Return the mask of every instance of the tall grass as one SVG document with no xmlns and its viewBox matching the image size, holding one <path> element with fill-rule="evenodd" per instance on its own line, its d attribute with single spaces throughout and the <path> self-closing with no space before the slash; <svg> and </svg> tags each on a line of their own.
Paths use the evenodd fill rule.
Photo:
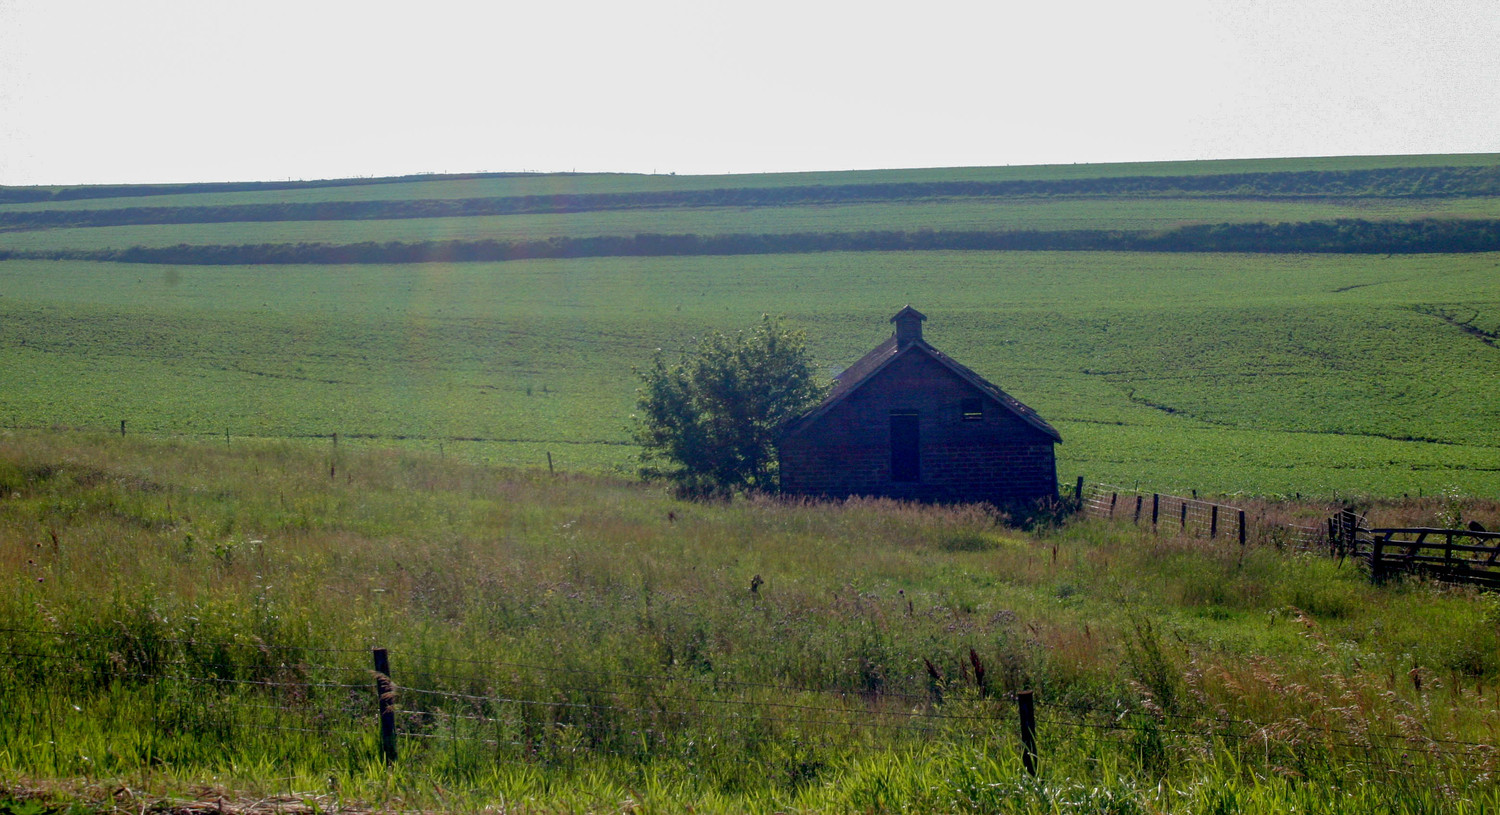
<svg viewBox="0 0 1500 815">
<path fill-rule="evenodd" d="M 1374 588 L 1351 565 L 1314 557 L 1148 534 L 1128 526 L 1080 522 L 1023 534 L 989 511 L 880 502 L 684 504 L 634 482 L 472 466 L 414 454 L 281 444 L 204 444 L 44 433 L 0 435 L 0 776 L 15 784 L 118 784 L 156 794 L 300 795 L 329 805 L 560 810 L 1108 812 L 1477 811 L 1500 804 L 1495 785 L 1500 605 L 1475 593 L 1412 582 Z M 368 648 L 389 647 L 398 691 L 401 758 L 389 769 L 380 760 Z M 1011 693 L 1026 687 L 1040 695 L 1042 778 L 1027 780 L 1020 768 Z"/>
</svg>

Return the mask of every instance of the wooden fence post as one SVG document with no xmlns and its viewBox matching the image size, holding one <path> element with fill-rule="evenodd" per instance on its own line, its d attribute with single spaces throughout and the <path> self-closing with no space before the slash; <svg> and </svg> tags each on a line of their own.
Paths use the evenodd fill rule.
<svg viewBox="0 0 1500 815">
<path fill-rule="evenodd" d="M 1383 579 L 1383 550 L 1386 536 L 1377 535 L 1373 537 L 1371 549 L 1369 568 L 1372 583 L 1380 583 Z"/>
<path fill-rule="evenodd" d="M 1113 519 L 1114 517 L 1118 494 L 1112 491 L 1110 499 L 1109 512 L 1110 519 Z"/>
<path fill-rule="evenodd" d="M 548 450 L 546 456 L 549 470 L 549 474 L 555 475 L 555 473 L 552 455 Z"/>
<path fill-rule="evenodd" d="M 1188 505 L 1188 501 L 1184 500 L 1181 503 L 1181 526 L 1184 531 L 1187 525 Z"/>
<path fill-rule="evenodd" d="M 120 434 L 122 438 L 126 436 L 126 420 L 120 420 Z"/>
<path fill-rule="evenodd" d="M 1153 494 L 1152 511 L 1151 522 L 1154 530 L 1157 526 L 1158 522 L 1160 497 L 1159 494 Z"/>
<path fill-rule="evenodd" d="M 397 760 L 397 748 L 395 726 L 395 693 L 394 684 L 390 677 L 390 669 L 387 648 L 374 648 L 373 655 L 379 715 L 381 748 L 384 761 L 388 766 Z"/>
<path fill-rule="evenodd" d="M 1241 546 L 1245 545 L 1247 541 L 1246 518 L 1244 510 L 1238 510 L 1238 542 Z"/>
<path fill-rule="evenodd" d="M 1023 751 L 1022 756 L 1024 769 L 1032 778 L 1038 775 L 1034 701 L 1033 690 L 1018 691 L 1017 697 L 1019 709 L 1020 732 Z"/>
<path fill-rule="evenodd" d="M 1216 539 L 1218 528 L 1219 505 L 1215 504 L 1211 507 L 1210 530 L 1210 539 Z"/>
<path fill-rule="evenodd" d="M 1082 509 L 1083 505 L 1083 501 L 1084 477 L 1080 475 L 1077 478 L 1075 489 L 1075 502 L 1078 509 Z"/>
<path fill-rule="evenodd" d="M 1133 523 L 1137 525 L 1139 524 L 1142 512 L 1143 504 L 1143 496 L 1137 494 L 1133 520 Z"/>
</svg>

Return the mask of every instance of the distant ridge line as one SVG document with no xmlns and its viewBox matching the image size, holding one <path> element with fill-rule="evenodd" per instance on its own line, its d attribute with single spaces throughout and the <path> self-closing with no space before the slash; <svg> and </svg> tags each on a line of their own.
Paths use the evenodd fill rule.
<svg viewBox="0 0 1500 815">
<path fill-rule="evenodd" d="M 160 224 L 344 220 L 387 220 L 579 212 L 603 210 L 687 207 L 749 207 L 879 202 L 951 197 L 978 198 L 1065 196 L 1209 197 L 1259 199 L 1357 198 L 1361 197 L 1424 198 L 1468 196 L 1500 196 L 1500 166 L 1425 167 L 1249 173 L 1191 176 L 1139 176 L 1044 180 L 909 182 L 487 197 L 477 198 L 315 202 L 169 207 L 129 207 L 110 209 L 0 211 L 0 230 Z"/>
<path fill-rule="evenodd" d="M 58 202 L 126 197 L 146 197 L 166 195 L 270 191 L 368 186 L 443 180 L 479 180 L 538 176 L 543 174 L 521 172 L 496 172 L 492 173 L 436 174 L 416 174 L 362 178 L 267 181 L 188 182 L 177 184 L 122 184 L 38 186 L 0 186 L 0 204 Z"/>
</svg>

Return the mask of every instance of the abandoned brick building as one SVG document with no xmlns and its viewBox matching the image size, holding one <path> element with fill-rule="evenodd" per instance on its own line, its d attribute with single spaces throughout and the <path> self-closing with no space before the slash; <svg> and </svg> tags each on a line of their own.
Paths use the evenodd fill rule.
<svg viewBox="0 0 1500 815">
<path fill-rule="evenodd" d="M 908 305 L 894 316 L 895 334 L 839 375 L 830 394 L 819 405 L 789 425 L 779 443 L 781 489 L 784 494 L 822 497 L 875 496 L 934 502 L 989 502 L 1002 505 L 1057 496 L 1054 444 L 1061 441 L 1060 434 L 1031 409 L 927 343 L 922 336 L 923 315 Z"/>
</svg>

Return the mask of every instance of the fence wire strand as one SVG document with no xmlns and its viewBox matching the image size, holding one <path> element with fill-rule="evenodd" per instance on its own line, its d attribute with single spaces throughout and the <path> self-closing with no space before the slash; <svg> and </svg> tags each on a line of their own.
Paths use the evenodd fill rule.
<svg viewBox="0 0 1500 815">
<path fill-rule="evenodd" d="M 796 703 L 753 700 L 678 696 L 651 691 L 572 686 L 553 686 L 536 683 L 516 682 L 511 684 L 521 687 L 567 693 L 604 694 L 642 698 L 649 701 L 696 704 L 752 706 L 826 713 L 895 716 L 941 720 L 998 722 L 1007 720 L 1011 717 L 1001 715 L 957 714 L 945 714 L 873 709 L 858 710 Z M 410 688 L 415 693 L 476 701 L 506 701 L 505 697 L 469 694 L 459 692 Z"/>
<path fill-rule="evenodd" d="M 594 675 L 623 679 L 662 682 L 685 682 L 718 686 L 762 688 L 783 693 L 800 693 L 864 698 L 867 694 L 862 692 L 838 689 L 823 689 L 784 684 L 730 679 L 719 677 L 701 677 L 615 672 L 488 660 L 470 660 L 458 658 L 444 657 L 441 661 L 500 669 L 532 670 L 553 673 Z M 881 691 L 878 696 L 915 701 L 929 700 L 929 695 Z M 488 678 L 439 673 L 426 673 L 419 668 L 413 672 L 443 678 L 483 682 Z"/>
<path fill-rule="evenodd" d="M 397 734 L 403 738 L 467 741 L 502 746 L 503 742 L 478 737 L 473 726 L 566 728 L 579 726 L 551 720 L 487 715 L 508 707 L 521 710 L 588 710 L 652 720 L 699 720 L 733 726 L 776 723 L 797 727 L 894 731 L 964 738 L 993 737 L 994 726 L 1017 720 L 1011 709 L 993 714 L 891 709 L 870 702 L 919 698 L 925 706 L 935 703 L 933 697 L 910 694 L 866 695 L 712 677 L 670 677 L 474 660 L 451 660 L 498 670 L 536 670 L 593 679 L 593 684 L 561 686 L 512 678 L 465 677 L 473 684 L 599 697 L 590 701 L 527 698 L 517 695 L 466 693 L 429 687 L 395 685 L 397 719 L 407 724 Z M 1383 733 L 1316 725 L 1301 719 L 1267 722 L 1218 716 L 1133 710 L 1111 711 L 1106 721 L 1093 720 L 1086 709 L 1071 717 L 1043 716 L 1038 721 L 1043 726 L 1127 733 L 1155 732 L 1184 737 L 1243 743 L 1275 743 L 1276 734 L 1292 727 L 1342 751 L 1370 751 L 1456 761 L 1490 761 L 1497 755 L 1494 744 L 1416 734 Z M 128 679 L 167 683 L 188 683 L 221 688 L 261 688 L 309 694 L 301 705 L 256 704 L 237 698 L 224 710 L 276 715 L 278 722 L 232 721 L 228 726 L 308 734 L 354 742 L 372 740 L 372 733 L 333 727 L 303 727 L 298 724 L 328 716 L 330 697 L 314 698 L 314 693 L 336 691 L 339 704 L 332 721 L 348 723 L 369 719 L 377 695 L 374 682 L 349 683 L 294 679 L 255 679 L 88 667 L 79 655 L 15 650 L 0 652 L 0 656 L 52 665 L 49 671 L 111 680 Z M 789 692 L 847 700 L 854 697 L 867 704 L 842 707 L 785 701 L 675 694 L 627 688 L 599 687 L 598 680 L 643 681 Z M 311 666 L 299 664 L 280 666 L 288 670 L 374 673 L 344 666 Z M 202 668 L 203 664 L 187 660 L 159 660 L 152 664 L 166 668 Z M 73 633 L 0 628 L 0 632 L 65 637 Z M 238 670 L 266 670 L 266 666 L 210 663 Z M 422 732 L 423 725 L 448 723 L 449 732 Z M 1013 693 L 980 704 L 1015 704 Z M 662 739 L 663 732 L 643 727 L 636 731 Z M 370 703 L 348 707 L 357 698 Z M 1390 766 L 1390 761 L 1374 761 L 1375 766 Z M 411 702 L 410 708 L 399 704 L 403 697 Z M 1149 726 L 1134 717 L 1150 717 Z"/>
</svg>

